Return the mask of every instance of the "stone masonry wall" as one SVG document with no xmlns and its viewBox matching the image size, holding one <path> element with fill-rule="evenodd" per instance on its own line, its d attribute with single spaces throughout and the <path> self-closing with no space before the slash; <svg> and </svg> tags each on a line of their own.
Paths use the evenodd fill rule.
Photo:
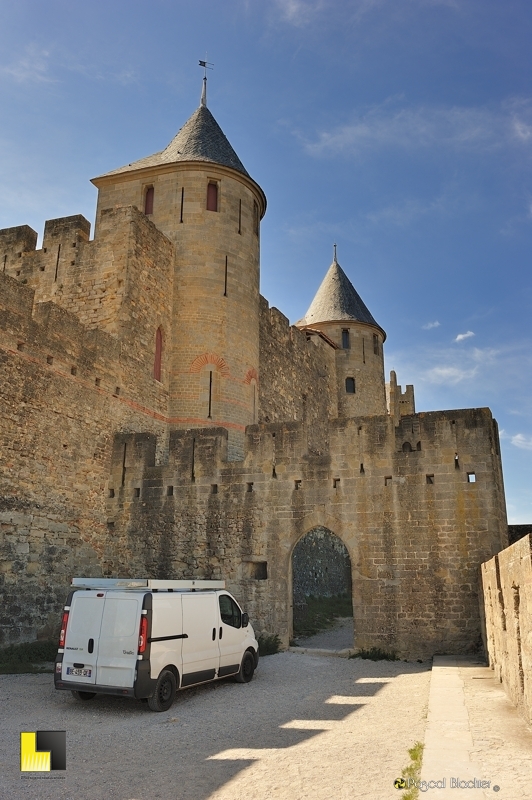
<svg viewBox="0 0 532 800">
<path fill-rule="evenodd" d="M 320 453 L 310 450 L 304 423 L 272 423 L 248 427 L 244 462 L 224 461 L 225 431 L 214 429 L 172 433 L 168 463 L 158 467 L 153 460 L 155 440 L 119 440 L 115 446 L 107 519 L 112 522 L 119 561 L 112 566 L 129 569 L 129 574 L 147 574 L 159 577 L 223 577 L 247 610 L 259 632 L 278 633 L 286 645 L 292 633 L 291 557 L 296 543 L 307 532 L 321 525 L 339 537 L 347 548 L 352 566 L 353 604 L 356 647 L 393 651 L 402 657 L 428 657 L 435 653 L 476 652 L 481 647 L 478 574 L 478 565 L 502 548 L 507 540 L 496 431 L 488 409 L 427 413 L 404 418 L 396 429 L 390 417 L 368 417 L 330 422 L 328 451 Z M 124 443 L 137 454 L 124 473 L 122 456 Z M 407 440 L 416 444 L 413 450 L 402 449 Z"/>
<path fill-rule="evenodd" d="M 532 723 L 532 536 L 528 535 L 483 564 L 481 570 L 487 645 L 490 665 L 503 685 L 510 699 L 518 708 L 528 723 Z"/>
<path fill-rule="evenodd" d="M 325 451 L 328 447 L 328 421 L 330 417 L 336 417 L 338 412 L 335 371 L 335 351 L 331 346 L 315 335 L 309 342 L 305 333 L 290 325 L 288 319 L 275 308 L 270 308 L 266 300 L 260 297 L 259 411 L 258 422 L 277 422 L 283 420 L 291 420 L 305 423 L 309 438 L 310 450 Z"/>
<path fill-rule="evenodd" d="M 3 273 L 0 277 L 0 444 L 3 466 L 0 474 L 1 626 L 11 640 L 29 639 L 54 627 L 69 579 L 74 573 L 100 574 L 108 533 L 105 502 L 114 436 L 117 431 L 147 430 L 157 434 L 163 445 L 166 440 L 167 393 L 164 385 L 153 380 L 139 350 L 100 330 L 85 328 L 76 317 L 51 302 L 34 305 L 34 291 Z"/>
</svg>

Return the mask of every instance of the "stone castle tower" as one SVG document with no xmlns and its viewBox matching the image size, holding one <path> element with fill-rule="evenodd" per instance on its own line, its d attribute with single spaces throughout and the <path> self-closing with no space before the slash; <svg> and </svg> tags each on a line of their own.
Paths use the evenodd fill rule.
<svg viewBox="0 0 532 800">
<path fill-rule="evenodd" d="M 257 420 L 257 383 L 259 348 L 259 226 L 266 209 L 266 199 L 263 191 L 247 172 L 208 108 L 206 101 L 206 77 L 200 106 L 163 151 L 92 180 L 99 190 L 96 217 L 96 234 L 107 209 L 119 206 L 138 206 L 174 246 L 174 265 L 169 318 L 160 327 L 161 347 L 166 350 L 164 362 L 169 395 L 169 413 L 174 427 L 193 427 L 211 424 L 228 428 L 230 456 L 242 455 L 245 426 Z"/>
<path fill-rule="evenodd" d="M 355 647 L 377 647 L 406 656 L 473 650 L 479 643 L 478 566 L 506 545 L 506 520 L 497 427 L 487 408 L 415 414 L 413 386 L 402 392 L 394 374 L 385 387 L 383 345 L 386 337 L 335 258 L 304 318 L 293 326 L 259 294 L 260 222 L 266 210 L 266 196 L 246 170 L 207 107 L 205 82 L 200 105 L 164 150 L 94 179 L 98 194 L 94 240 L 87 219 L 76 216 L 46 222 L 42 250 L 36 250 L 37 234 L 27 226 L 0 230 L 0 442 L 1 448 L 0 501 L 3 613 L 9 641 L 52 631 L 71 575 L 223 578 L 248 609 L 258 630 L 290 641 L 296 599 L 329 571 L 351 575 Z M 313 580 L 298 573 L 305 563 Z"/>
</svg>

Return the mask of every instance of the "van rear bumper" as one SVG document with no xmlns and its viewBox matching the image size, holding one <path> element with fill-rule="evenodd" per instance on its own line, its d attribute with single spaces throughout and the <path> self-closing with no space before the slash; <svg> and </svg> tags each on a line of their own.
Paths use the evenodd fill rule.
<svg viewBox="0 0 532 800">
<path fill-rule="evenodd" d="M 137 664 L 137 676 L 134 687 L 120 687 L 90 684 L 64 680 L 61 677 L 60 673 L 54 672 L 54 680 L 55 688 L 59 690 L 64 690 L 90 692 L 98 694 L 104 694 L 131 697 L 137 699 L 152 697 L 157 680 L 150 677 L 150 665 L 148 661 L 139 661 Z"/>
<path fill-rule="evenodd" d="M 55 688 L 59 690 L 66 690 L 87 692 L 99 694 L 117 695 L 120 696 L 135 697 L 135 692 L 133 688 L 96 685 L 92 684 L 71 682 L 62 680 L 60 678 L 55 680 Z"/>
</svg>

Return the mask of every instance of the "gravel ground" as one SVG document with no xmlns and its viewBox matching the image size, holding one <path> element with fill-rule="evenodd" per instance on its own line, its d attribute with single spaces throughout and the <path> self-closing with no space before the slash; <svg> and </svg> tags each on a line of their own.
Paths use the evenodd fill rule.
<svg viewBox="0 0 532 800">
<path fill-rule="evenodd" d="M 408 761 L 407 749 L 423 738 L 431 667 L 425 664 L 322 657 L 287 652 L 262 659 L 252 682 L 244 685 L 226 681 L 180 692 L 171 710 L 160 714 L 150 712 L 145 704 L 114 697 L 100 697 L 85 703 L 76 702 L 69 693 L 54 690 L 51 675 L 0 675 L 3 718 L 1 731 L 0 798 L 9 800 L 229 800 L 275 798 L 279 800 L 383 799 L 394 797 L 393 781 Z M 39 774 L 19 772 L 19 732 L 30 730 L 67 730 L 67 771 Z"/>
</svg>

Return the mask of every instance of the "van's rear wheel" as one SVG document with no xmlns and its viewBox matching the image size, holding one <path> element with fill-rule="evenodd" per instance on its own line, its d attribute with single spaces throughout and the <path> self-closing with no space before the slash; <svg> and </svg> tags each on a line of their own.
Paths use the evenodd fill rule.
<svg viewBox="0 0 532 800">
<path fill-rule="evenodd" d="M 240 670 L 235 677 L 236 681 L 240 683 L 246 683 L 251 681 L 253 677 L 255 669 L 255 660 L 252 654 L 247 650 L 243 657 Z"/>
<path fill-rule="evenodd" d="M 167 711 L 172 705 L 175 699 L 176 691 L 176 679 L 173 673 L 168 670 L 163 670 L 158 678 L 153 696 L 148 699 L 148 706 L 152 711 L 161 712 Z"/>
<path fill-rule="evenodd" d="M 92 700 L 96 696 L 96 692 L 91 692 L 72 690 L 72 694 L 77 700 L 84 701 Z"/>
</svg>

